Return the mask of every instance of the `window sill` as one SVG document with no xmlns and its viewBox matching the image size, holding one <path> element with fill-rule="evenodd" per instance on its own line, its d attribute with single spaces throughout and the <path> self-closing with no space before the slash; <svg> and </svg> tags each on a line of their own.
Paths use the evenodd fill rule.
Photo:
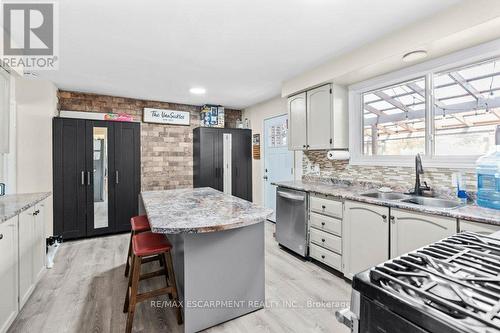
<svg viewBox="0 0 500 333">
<path fill-rule="evenodd" d="M 411 156 L 394 156 L 356 157 L 352 156 L 349 162 L 350 165 L 369 166 L 405 167 L 415 168 L 415 157 Z M 422 156 L 422 163 L 424 167 L 428 167 L 452 169 L 474 169 L 476 166 L 476 161 L 480 156 L 463 157 L 465 156 L 457 156 L 435 157 L 433 158 Z"/>
</svg>

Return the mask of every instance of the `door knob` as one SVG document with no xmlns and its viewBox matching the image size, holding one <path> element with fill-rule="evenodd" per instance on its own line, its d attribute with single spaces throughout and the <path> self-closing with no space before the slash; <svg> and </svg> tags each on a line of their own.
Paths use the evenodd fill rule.
<svg viewBox="0 0 500 333">
<path fill-rule="evenodd" d="M 0 234 L 0 240 L 4 239 L 3 238 L 3 234 Z"/>
</svg>

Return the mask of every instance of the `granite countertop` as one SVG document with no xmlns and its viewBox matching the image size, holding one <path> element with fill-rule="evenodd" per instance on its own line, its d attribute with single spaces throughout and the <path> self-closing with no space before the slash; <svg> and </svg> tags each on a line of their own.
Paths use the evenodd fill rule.
<svg viewBox="0 0 500 333">
<path fill-rule="evenodd" d="M 200 233 L 215 232 L 248 226 L 264 221 L 272 214 L 272 210 L 257 205 L 245 200 L 224 193 L 211 188 L 190 188 L 173 190 L 141 192 L 141 195 L 151 228 L 153 232 L 170 234 L 185 233 Z"/>
<path fill-rule="evenodd" d="M 334 197 L 378 205 L 404 209 L 419 212 L 432 214 L 472 221 L 498 225 L 500 225 L 500 211 L 481 207 L 474 204 L 470 204 L 452 209 L 439 208 L 412 204 L 391 200 L 387 200 L 362 196 L 360 194 L 375 190 L 363 186 L 355 185 L 348 185 L 339 183 L 335 184 L 330 184 L 317 182 L 299 181 L 290 181 L 288 182 L 277 182 L 272 184 L 282 187 L 314 193 L 329 195 Z"/>
<path fill-rule="evenodd" d="M 33 193 L 13 194 L 2 196 L 0 198 L 0 223 L 4 222 L 19 214 L 40 202 L 50 196 L 52 192 L 41 192 L 39 193 Z"/>
</svg>

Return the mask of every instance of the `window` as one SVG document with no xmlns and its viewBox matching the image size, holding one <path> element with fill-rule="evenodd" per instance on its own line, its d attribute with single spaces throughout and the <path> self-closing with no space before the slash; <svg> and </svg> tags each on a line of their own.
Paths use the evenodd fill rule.
<svg viewBox="0 0 500 333">
<path fill-rule="evenodd" d="M 363 114 L 363 145 L 365 155 L 412 155 L 425 152 L 425 107 L 426 103 L 425 84 L 425 77 L 368 92 L 362 94 Z"/>
<path fill-rule="evenodd" d="M 435 149 L 435 155 L 439 156 L 460 155 L 469 155 L 476 156 L 488 152 L 494 145 L 495 126 L 500 124 L 500 59 L 494 60 L 440 73 L 434 76 L 434 91 L 435 101 L 434 105 Z"/>
<path fill-rule="evenodd" d="M 496 41 L 433 60 L 350 86 L 349 91 L 351 164 L 411 165 L 415 154 L 420 153 L 428 166 L 463 167 L 473 167 L 477 158 L 494 148 L 494 137 L 496 126 L 500 125 L 500 41 Z"/>
</svg>

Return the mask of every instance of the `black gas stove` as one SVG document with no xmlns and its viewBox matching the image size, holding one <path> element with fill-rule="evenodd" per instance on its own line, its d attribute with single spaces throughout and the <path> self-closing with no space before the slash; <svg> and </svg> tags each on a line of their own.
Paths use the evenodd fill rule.
<svg viewBox="0 0 500 333">
<path fill-rule="evenodd" d="M 351 309 L 338 315 L 351 326 L 354 332 L 425 332 L 448 333 L 500 332 L 500 238 L 469 232 L 464 232 L 396 258 L 356 275 L 353 280 L 353 289 Z"/>
</svg>

